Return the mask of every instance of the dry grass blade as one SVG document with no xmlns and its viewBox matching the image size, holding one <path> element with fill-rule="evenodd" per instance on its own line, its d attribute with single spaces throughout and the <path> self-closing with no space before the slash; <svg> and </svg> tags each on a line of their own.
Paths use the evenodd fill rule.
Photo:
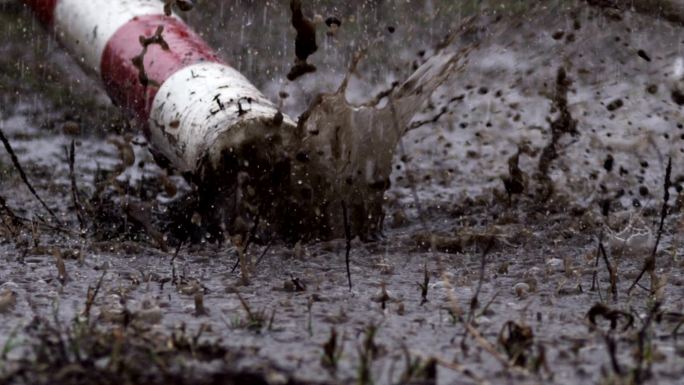
<svg viewBox="0 0 684 385">
<path fill-rule="evenodd" d="M 71 188 L 72 202 L 76 210 L 77 217 L 81 230 L 83 231 L 85 227 L 85 214 L 84 207 L 81 201 L 79 192 L 78 192 L 75 173 L 75 142 L 76 141 L 72 140 L 70 146 L 67 150 L 67 156 L 69 168 Z"/>
<path fill-rule="evenodd" d="M 22 224 L 20 220 L 13 211 L 7 206 L 6 201 L 4 197 L 0 196 L 0 209 L 2 209 L 11 222 L 9 224 L 5 219 L 5 215 L 0 215 L 0 219 L 8 230 L 13 236 L 17 236 L 18 234 L 16 227 L 18 227 Z"/>
<path fill-rule="evenodd" d="M 633 283 L 627 291 L 627 294 L 630 294 L 634 287 L 638 285 L 641 279 L 646 272 L 652 273 L 655 271 L 657 250 L 661 239 L 664 227 L 664 223 L 667 216 L 669 207 L 668 204 L 670 196 L 669 190 L 672 185 L 671 179 L 672 167 L 672 158 L 669 156 L 664 182 L 664 192 L 663 203 L 661 209 L 660 220 L 655 243 L 651 255 L 647 258 L 641 271 Z M 652 278 L 652 287 L 651 292 L 655 294 L 656 286 L 654 276 Z"/>
<path fill-rule="evenodd" d="M 204 305 L 204 293 L 202 289 L 201 289 L 196 292 L 194 297 L 195 309 L 195 316 L 198 317 L 207 315 L 208 313 Z"/>
<path fill-rule="evenodd" d="M 465 326 L 467 333 L 470 334 L 477 343 L 494 358 L 505 368 L 510 368 L 511 366 L 510 362 L 488 341 L 481 335 L 479 331 L 470 324 L 466 322 Z"/>
<path fill-rule="evenodd" d="M 271 240 L 266 246 L 259 257 L 258 258 L 255 263 L 255 267 L 257 267 L 273 245 L 273 240 Z"/>
<path fill-rule="evenodd" d="M 478 285 L 474 294 L 470 302 L 469 311 L 468 316 L 466 322 L 468 325 L 472 325 L 475 314 L 475 311 L 479 305 L 479 296 L 483 285 L 486 265 L 486 258 L 492 248 L 494 244 L 493 237 L 488 243 L 482 253 L 479 274 Z M 468 334 L 467 333 L 463 335 L 461 343 L 461 347 L 462 351 L 467 352 L 466 342 Z"/>
<path fill-rule="evenodd" d="M 2 141 L 4 146 L 10 157 L 14 166 L 19 173 L 22 180 L 32 194 L 41 204 L 46 210 L 50 214 L 57 224 L 61 225 L 61 223 L 55 214 L 43 200 L 38 194 L 34 188 L 29 181 L 27 176 L 24 171 L 9 141 L 4 134 L 4 133 L 0 128 L 0 141 Z"/>
<path fill-rule="evenodd" d="M 603 301 L 600 289 L 600 283 L 598 279 L 598 268 L 600 260 L 601 255 L 600 248 L 602 242 L 603 236 L 602 231 L 599 236 L 597 249 L 596 250 L 596 254 L 593 272 L 592 275 L 592 285 L 590 289 L 592 291 L 598 290 L 599 297 L 602 303 Z"/>
<path fill-rule="evenodd" d="M 424 266 L 424 274 L 423 283 L 418 283 L 419 288 L 420 286 L 421 292 L 421 302 L 420 304 L 421 306 L 430 301 L 427 298 L 428 295 L 430 279 L 430 275 L 427 268 L 427 263 L 425 263 Z"/>
<path fill-rule="evenodd" d="M 338 335 L 336 329 L 332 327 L 329 339 L 323 344 L 323 355 L 321 358 L 321 364 L 325 367 L 331 370 L 333 373 L 337 371 L 338 365 L 339 360 L 342 354 L 343 346 L 338 339 Z"/>
<path fill-rule="evenodd" d="M 608 334 L 605 334 L 604 337 L 609 355 L 611 362 L 611 366 L 613 370 L 618 377 L 622 376 L 623 372 L 618 360 L 617 355 L 617 343 L 614 337 Z"/>
<path fill-rule="evenodd" d="M 645 346 L 651 343 L 649 336 L 649 330 L 659 311 L 661 305 L 659 302 L 655 302 L 652 307 L 651 307 L 642 327 L 639 331 L 637 337 L 636 363 L 637 365 L 634 375 L 634 384 L 640 384 L 644 383 L 651 373 L 651 367 L 653 359 L 651 352 L 652 348 Z M 644 361 L 646 361 L 646 368 L 644 368 Z"/>
<path fill-rule="evenodd" d="M 96 298 L 98 294 L 105 276 L 108 272 L 104 271 L 94 288 L 90 287 L 88 289 L 86 303 L 85 308 L 81 314 L 87 318 L 91 317 L 90 316 L 90 312 Z"/>
<path fill-rule="evenodd" d="M 246 254 L 249 247 L 255 238 L 256 232 L 260 222 L 260 217 L 258 214 L 255 219 L 254 223 L 247 237 L 242 253 Z M 235 271 L 240 265 L 240 252 L 238 249 L 238 257 L 232 269 L 231 268 L 231 273 Z"/>
<path fill-rule="evenodd" d="M 182 240 L 178 245 L 170 262 L 171 264 L 172 275 L 171 280 L 172 280 L 172 284 L 175 285 L 178 283 L 176 272 L 176 268 L 175 261 L 176 260 L 183 245 L 183 244 Z"/>
<path fill-rule="evenodd" d="M 346 243 L 345 260 L 347 276 L 348 280 L 349 290 L 352 290 L 352 283 L 350 267 L 350 257 L 352 237 L 351 233 L 351 229 L 348 218 L 348 213 L 346 204 L 343 200 L 342 204 L 343 216 L 344 220 L 344 224 Z"/>
<path fill-rule="evenodd" d="M 613 301 L 616 302 L 618 301 L 618 297 L 617 284 L 618 278 L 616 269 L 612 265 L 608 257 L 604 246 L 602 242 L 599 243 L 599 248 L 607 269 L 609 273 L 610 285 L 610 290 L 613 297 Z"/>
<path fill-rule="evenodd" d="M 56 260 L 56 265 L 58 273 L 57 277 L 59 281 L 63 286 L 67 283 L 68 279 L 68 275 L 66 269 L 65 263 L 61 252 L 56 248 L 53 252 Z"/>
</svg>

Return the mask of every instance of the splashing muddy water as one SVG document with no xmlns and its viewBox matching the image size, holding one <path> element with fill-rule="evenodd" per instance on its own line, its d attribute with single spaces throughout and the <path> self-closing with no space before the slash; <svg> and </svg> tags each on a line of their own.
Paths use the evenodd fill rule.
<svg viewBox="0 0 684 385">
<path fill-rule="evenodd" d="M 455 72 L 462 57 L 452 53 L 438 53 L 428 60 L 404 83 L 388 91 L 377 100 L 357 106 L 348 103 L 346 94 L 349 77 L 344 80 L 337 92 L 318 96 L 309 110 L 299 118 L 299 133 L 301 140 L 296 157 L 298 163 L 293 170 L 294 191 L 298 208 L 293 215 L 297 221 L 305 220 L 310 229 L 300 232 L 306 234 L 316 229 L 322 237 L 341 237 L 344 233 L 343 223 L 348 220 L 352 229 L 352 235 L 367 239 L 377 236 L 381 230 L 385 214 L 383 208 L 386 190 L 391 186 L 390 177 L 398 143 L 406 132 L 409 123 L 430 96 L 449 76 Z M 349 219 L 343 218 L 343 206 L 349 207 Z"/>
</svg>

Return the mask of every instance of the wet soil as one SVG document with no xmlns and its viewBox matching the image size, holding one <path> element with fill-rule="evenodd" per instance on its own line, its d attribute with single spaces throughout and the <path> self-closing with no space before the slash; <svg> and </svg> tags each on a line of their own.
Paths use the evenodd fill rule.
<svg viewBox="0 0 684 385">
<path fill-rule="evenodd" d="M 366 102 L 432 55 L 444 36 L 458 31 L 447 50 L 467 50 L 467 64 L 434 93 L 397 149 L 382 236 L 375 241 L 351 242 L 351 290 L 345 265 L 346 240 L 304 243 L 256 242 L 248 248 L 244 266 L 235 268 L 239 250 L 228 240 L 219 245 L 202 233 L 201 219 L 189 214 L 198 243 L 178 243 L 174 236 L 175 213 L 182 210 L 193 189 L 182 177 L 160 169 L 147 151 L 145 140 L 108 104 L 107 97 L 15 2 L 0 2 L 0 128 L 9 139 L 33 186 L 58 216 L 58 224 L 31 195 L 6 153 L 0 154 L 0 195 L 17 218 L 3 211 L 0 234 L 0 381 L 11 383 L 137 383 L 412 383 L 416 384 L 529 383 L 585 384 L 679 383 L 684 371 L 684 348 L 677 337 L 684 319 L 681 241 L 684 128 L 678 94 L 684 91 L 680 27 L 650 16 L 587 7 L 584 2 L 504 2 L 480 8 L 466 2 L 318 2 L 309 5 L 315 12 L 343 20 L 339 30 L 332 38 L 319 26 L 320 51 L 308 58 L 319 70 L 290 83 L 285 79 L 294 59 L 294 31 L 289 28 L 288 2 L 200 2 L 186 17 L 228 58 L 274 100 L 287 93 L 281 105 L 293 117 L 304 111 L 318 92 L 334 90 L 345 75 L 352 53 L 382 35 L 361 65 L 347 93 L 349 101 Z M 664 229 L 656 251 L 668 158 L 673 164 Z M 576 125 L 576 133 L 558 129 L 564 108 Z M 631 289 L 648 257 L 654 255 L 656 265 Z M 74 145 L 74 195 L 68 155 L 72 140 Z M 471 24 L 463 24 L 470 15 L 479 15 Z M 553 148 L 555 158 L 542 156 Z M 568 78 L 558 80 L 561 67 Z"/>
</svg>

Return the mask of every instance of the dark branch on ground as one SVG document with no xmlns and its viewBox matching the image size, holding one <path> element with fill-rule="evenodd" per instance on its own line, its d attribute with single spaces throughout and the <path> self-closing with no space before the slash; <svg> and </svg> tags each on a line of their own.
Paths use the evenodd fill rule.
<svg viewBox="0 0 684 385">
<path fill-rule="evenodd" d="M 52 217 L 59 226 L 61 223 L 55 214 L 43 200 L 38 194 L 34 188 L 29 181 L 27 176 L 24 171 L 9 141 L 4 134 L 4 133 L 0 128 L 0 139 L 3 143 L 6 150 L 10 156 L 13 164 L 17 171 L 18 171 L 23 182 L 25 184 L 32 194 L 41 204 Z"/>
</svg>

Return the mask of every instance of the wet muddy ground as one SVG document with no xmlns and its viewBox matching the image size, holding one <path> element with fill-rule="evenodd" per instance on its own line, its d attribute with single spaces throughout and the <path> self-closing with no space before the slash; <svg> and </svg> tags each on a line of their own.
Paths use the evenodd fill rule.
<svg viewBox="0 0 684 385">
<path fill-rule="evenodd" d="M 311 11 L 342 18 L 342 28 L 332 38 L 320 27 L 321 50 L 311 58 L 320 70 L 291 83 L 284 78 L 292 63 L 293 39 L 286 2 L 201 2 L 187 17 L 231 62 L 276 101 L 284 90 L 283 110 L 297 117 L 319 91 L 333 91 L 345 75 L 351 54 L 381 35 L 362 64 L 347 96 L 353 102 L 368 100 L 434 53 L 433 47 L 449 33 L 457 33 L 447 50 L 467 49 L 467 64 L 434 93 L 397 150 L 382 237 L 372 242 L 351 242 L 351 291 L 348 285 L 344 240 L 289 244 L 274 242 L 253 245 L 247 250 L 254 266 L 248 280 L 236 266 L 237 250 L 227 242 L 220 246 L 207 240 L 175 247 L 172 216 L 192 189 L 181 177 L 161 170 L 148 154 L 145 141 L 108 102 L 106 96 L 14 1 L 0 2 L 0 124 L 33 186 L 56 214 L 57 221 L 30 194 L 7 153 L 0 154 L 0 195 L 6 202 L 0 234 L 0 381 L 15 383 L 307 383 L 412 384 L 531 383 L 585 384 L 680 383 L 684 370 L 684 345 L 677 339 L 684 319 L 681 238 L 684 141 L 682 27 L 647 16 L 588 7 L 584 2 L 503 2 L 480 8 L 466 2 L 318 2 L 310 4 Z M 667 209 L 659 237 L 668 159 L 672 160 Z M 74 145 L 73 191 L 69 157 L 72 140 Z M 633 285 L 644 265 L 651 268 Z"/>
</svg>

